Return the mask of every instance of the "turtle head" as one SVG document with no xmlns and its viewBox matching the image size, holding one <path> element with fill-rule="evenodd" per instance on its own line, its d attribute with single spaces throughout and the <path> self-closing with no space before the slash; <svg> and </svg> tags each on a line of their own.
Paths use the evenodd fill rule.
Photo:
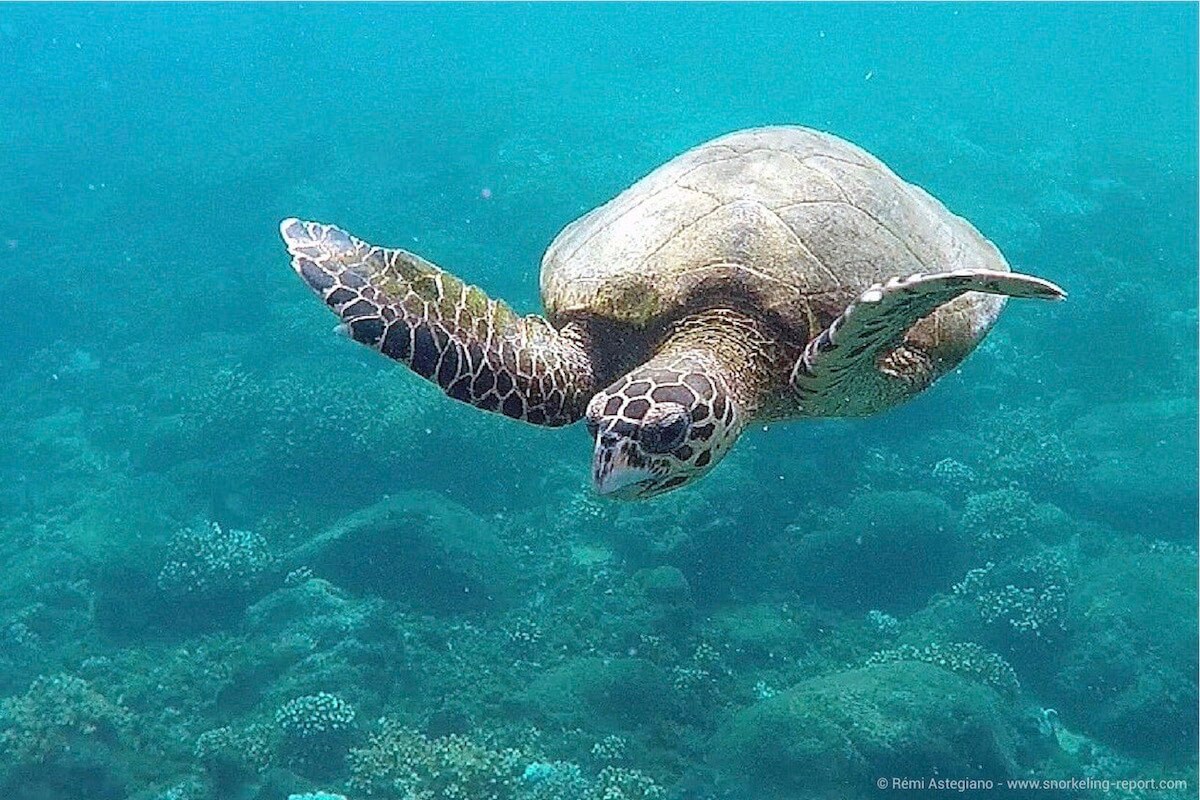
<svg viewBox="0 0 1200 800">
<path fill-rule="evenodd" d="M 595 441 L 593 468 L 594 487 L 600 494 L 620 499 L 644 499 L 678 488 L 706 474 L 726 454 L 741 430 L 740 414 L 720 378 L 706 373 L 702 365 L 676 362 L 667 367 L 646 366 L 632 372 L 592 397 L 586 412 L 586 424 Z"/>
</svg>

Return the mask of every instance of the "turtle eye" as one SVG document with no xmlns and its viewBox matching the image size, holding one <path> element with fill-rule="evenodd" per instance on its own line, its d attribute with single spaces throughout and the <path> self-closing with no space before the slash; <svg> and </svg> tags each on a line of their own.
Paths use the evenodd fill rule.
<svg viewBox="0 0 1200 800">
<path fill-rule="evenodd" d="M 645 424 L 642 428 L 639 437 L 639 442 L 644 449 L 652 453 L 666 453 L 680 446 L 686 438 L 690 428 L 690 421 L 686 415 L 678 415 L 657 423 Z"/>
</svg>

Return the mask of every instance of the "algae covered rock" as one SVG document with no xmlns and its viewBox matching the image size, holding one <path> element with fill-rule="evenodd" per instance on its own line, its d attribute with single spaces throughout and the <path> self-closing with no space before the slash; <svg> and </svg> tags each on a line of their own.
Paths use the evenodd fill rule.
<svg viewBox="0 0 1200 800">
<path fill-rule="evenodd" d="M 247 628 L 255 635 L 266 641 L 288 637 L 301 638 L 320 647 L 336 645 L 349 639 L 368 639 L 377 634 L 378 622 L 383 604 L 379 599 L 351 597 L 327 581 L 317 578 L 310 578 L 297 584 L 279 588 L 247 609 L 246 616 Z"/>
<path fill-rule="evenodd" d="M 710 636 L 724 644 L 735 663 L 747 669 L 761 664 L 793 659 L 804 656 L 821 636 L 821 621 L 805 609 L 779 603 L 757 603 L 732 606 L 719 609 L 706 621 L 705 629 Z"/>
<path fill-rule="evenodd" d="M 1194 538 L 1197 526 L 1197 406 L 1195 396 L 1173 400 L 1120 403 L 1101 406 L 1077 420 L 1070 432 L 1075 441 L 1091 455 L 1091 461 L 1080 479 L 1079 489 L 1088 505 L 1089 515 L 1107 517 L 1111 522 L 1134 529 L 1150 530 L 1157 536 L 1186 541 Z"/>
<path fill-rule="evenodd" d="M 653 628 L 668 633 L 686 630 L 695 613 L 695 607 L 688 582 L 680 570 L 670 566 L 662 566 L 649 569 L 643 569 L 634 574 L 628 588 L 646 604 L 650 614 L 650 623 Z"/>
<path fill-rule="evenodd" d="M 585 657 L 569 662 L 538 677 L 517 699 L 518 706 L 547 723 L 568 726 L 614 725 L 627 726 L 652 725 L 676 715 L 673 686 L 665 672 L 645 659 Z"/>
<path fill-rule="evenodd" d="M 1144 547 L 1114 545 L 1110 552 L 1094 560 L 1080 576 L 1070 604 L 1070 623 L 1075 632 L 1055 685 L 1055 700 L 1068 723 L 1123 751 L 1148 756 L 1194 756 L 1197 745 L 1197 577 L 1195 552 L 1164 545 Z"/>
<path fill-rule="evenodd" d="M 935 591 L 949 588 L 963 563 L 967 552 L 948 506 L 936 496 L 920 491 L 889 491 L 857 495 L 846 508 L 832 511 L 810 531 L 806 526 L 791 526 L 794 543 L 781 557 L 784 564 L 791 564 L 794 588 L 803 596 L 831 606 L 864 612 L 869 609 L 904 610 L 914 608 Z"/>
<path fill-rule="evenodd" d="M 311 542 L 290 553 L 286 560 L 290 568 L 309 568 L 315 574 L 352 592 L 405 601 L 420 609 L 442 613 L 476 610 L 496 605 L 512 594 L 517 585 L 514 561 L 510 551 L 487 523 L 462 506 L 432 492 L 408 492 L 388 497 L 342 519 Z"/>
<path fill-rule="evenodd" d="M 1016 774 L 1019 745 L 1016 712 L 996 691 L 934 665 L 915 661 L 894 661 L 810 679 L 738 712 L 716 736 L 712 753 L 715 761 L 730 775 L 775 797 L 795 798 L 838 788 L 847 797 L 872 796 L 880 776 L 926 777 L 934 774 L 957 779 L 999 779 Z"/>
</svg>

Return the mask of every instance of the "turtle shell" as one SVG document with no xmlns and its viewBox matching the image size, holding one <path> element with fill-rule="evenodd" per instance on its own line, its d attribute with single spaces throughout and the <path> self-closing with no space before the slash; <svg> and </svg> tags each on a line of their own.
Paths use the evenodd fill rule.
<svg viewBox="0 0 1200 800">
<path fill-rule="evenodd" d="M 863 149 L 832 135 L 801 127 L 788 126 L 744 130 L 709 141 L 667 162 L 608 202 L 567 226 L 550 245 L 542 261 L 541 294 L 548 316 L 556 325 L 572 319 L 597 318 L 644 330 L 708 307 L 731 306 L 766 319 L 803 342 L 823 329 L 863 290 L 890 277 L 971 268 L 1005 270 L 1009 267 L 997 248 L 969 224 L 923 190 L 907 182 Z M 997 316 L 1003 300 L 971 293 L 951 303 L 967 338 L 976 339 Z"/>
</svg>

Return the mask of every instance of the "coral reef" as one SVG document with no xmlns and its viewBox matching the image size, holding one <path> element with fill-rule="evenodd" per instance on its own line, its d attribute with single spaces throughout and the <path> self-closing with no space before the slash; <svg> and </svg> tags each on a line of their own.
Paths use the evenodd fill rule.
<svg viewBox="0 0 1200 800">
<path fill-rule="evenodd" d="M 120 732 L 131 721 L 128 711 L 96 691 L 85 681 L 75 676 L 61 674 L 37 678 L 24 695 L 6 700 L 0 708 L 0 745 L 9 758 L 17 762 L 25 761 L 42 762 L 65 754 L 84 741 L 115 742 Z"/>
<path fill-rule="evenodd" d="M 974 538 L 977 543 L 988 549 L 995 549 L 1013 539 L 1019 542 L 1029 533 L 1030 518 L 1034 511 L 1034 504 L 1029 494 L 1023 490 L 1011 488 L 1003 488 L 969 496 L 966 500 L 960 522 L 965 532 Z"/>
<path fill-rule="evenodd" d="M 365 746 L 350 751 L 350 787 L 365 796 L 406 800 L 646 800 L 665 800 L 665 790 L 647 775 L 637 770 L 608 764 L 589 777 L 579 765 L 570 762 L 533 760 L 516 748 L 495 749 L 464 736 L 454 735 L 432 738 L 403 726 L 394 720 L 384 719 Z"/>
<path fill-rule="evenodd" d="M 272 757 L 272 745 L 271 730 L 266 725 L 255 724 L 243 729 L 236 730 L 230 726 L 224 726 L 203 732 L 195 739 L 194 752 L 196 762 L 210 777 L 219 791 L 252 780 L 271 765 Z"/>
<path fill-rule="evenodd" d="M 1197 216 L 1194 102 L 1195 7 L 1068 6 L 997 13 L 986 7 L 623 7 L 416 5 L 404 10 L 253 6 L 138 10 L 62 5 L 6 7 L 0 20 L 7 169 L 0 204 L 0 302 L 8 312 L 0 360 L 0 796 L 10 800 L 846 800 L 875 795 L 879 776 L 1184 779 L 1190 790 L 1110 790 L 1113 800 L 1184 800 L 1197 780 Z M 1051 277 L 1071 294 L 1062 305 L 1011 302 L 979 349 L 915 401 L 868 418 L 754 424 L 709 478 L 647 503 L 619 504 L 591 492 L 587 430 L 527 427 L 447 400 L 433 385 L 331 332 L 334 320 L 289 272 L 274 226 L 293 213 L 344 225 L 381 243 L 421 252 L 524 313 L 538 310 L 537 262 L 554 232 L 686 147 L 724 131 L 793 119 L 858 141 L 995 241 L 1015 269 Z M 606 375 L 636 355 L 616 348 L 595 366 Z"/>
</svg>

